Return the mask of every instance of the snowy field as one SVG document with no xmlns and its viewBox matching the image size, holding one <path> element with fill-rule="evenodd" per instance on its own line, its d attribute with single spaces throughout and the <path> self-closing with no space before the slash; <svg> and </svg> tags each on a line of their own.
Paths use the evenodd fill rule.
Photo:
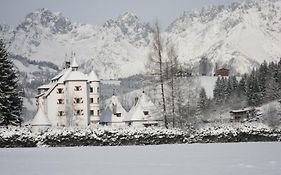
<svg viewBox="0 0 281 175">
<path fill-rule="evenodd" d="M 155 175 L 176 175 L 180 174 L 213 175 L 218 175 L 222 174 L 226 175 L 276 175 L 281 173 L 281 143 L 241 143 L 237 144 L 203 144 L 181 145 L 142 146 L 110 147 L 83 147 L 61 148 L 28 148 L 6 149 L 0 149 L 0 175 L 82 175 L 146 175 L 150 174 Z"/>
</svg>

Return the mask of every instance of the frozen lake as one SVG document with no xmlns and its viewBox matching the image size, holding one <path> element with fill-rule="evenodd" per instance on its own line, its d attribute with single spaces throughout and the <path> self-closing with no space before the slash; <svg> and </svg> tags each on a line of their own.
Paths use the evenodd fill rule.
<svg viewBox="0 0 281 175">
<path fill-rule="evenodd" d="M 237 144 L 204 144 L 182 145 L 141 146 L 111 147 L 85 147 L 63 148 L 27 148 L 5 149 L 0 149 L 0 174 L 3 175 L 95 175 L 146 175 L 150 174 L 157 175 L 187 174 L 206 175 L 217 175 L 221 174 L 226 175 L 274 175 L 281 174 L 281 143 L 241 143 Z"/>
</svg>

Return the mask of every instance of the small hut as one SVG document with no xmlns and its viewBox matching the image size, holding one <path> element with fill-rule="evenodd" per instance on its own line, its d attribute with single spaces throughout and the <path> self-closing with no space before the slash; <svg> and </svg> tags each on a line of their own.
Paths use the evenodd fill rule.
<svg viewBox="0 0 281 175">
<path fill-rule="evenodd" d="M 249 108 L 251 107 L 247 108 L 246 108 L 238 110 L 234 110 L 230 111 L 230 113 L 232 117 L 232 121 L 245 121 L 250 119 L 254 117 L 255 112 L 255 108 Z"/>
<path fill-rule="evenodd" d="M 225 68 L 223 68 L 215 70 L 215 72 L 214 76 L 229 76 L 229 74 L 230 70 Z"/>
</svg>

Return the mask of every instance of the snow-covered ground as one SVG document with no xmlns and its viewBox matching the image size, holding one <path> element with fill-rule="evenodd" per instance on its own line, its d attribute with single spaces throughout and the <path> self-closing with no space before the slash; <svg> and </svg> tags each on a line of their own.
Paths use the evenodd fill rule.
<svg viewBox="0 0 281 175">
<path fill-rule="evenodd" d="M 210 175 L 218 175 L 223 174 L 232 175 L 278 175 L 281 171 L 281 143 L 250 143 L 228 144 L 203 144 L 181 145 L 144 146 L 107 147 L 83 147 L 61 148 L 28 148 L 6 149 L 0 149 L 0 174 L 7 175 L 51 175 L 91 175 L 95 174 L 100 175 L 143 175 L 147 174 L 160 175 L 183 174 Z"/>
</svg>

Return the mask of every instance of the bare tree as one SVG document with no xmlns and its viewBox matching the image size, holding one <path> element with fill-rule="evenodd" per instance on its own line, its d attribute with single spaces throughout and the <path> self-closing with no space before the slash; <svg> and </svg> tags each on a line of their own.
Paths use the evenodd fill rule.
<svg viewBox="0 0 281 175">
<path fill-rule="evenodd" d="M 175 94 L 178 89 L 176 86 L 176 79 L 178 75 L 179 71 L 179 67 L 178 57 L 177 53 L 176 53 L 174 45 L 171 43 L 169 43 L 167 49 L 167 59 L 168 57 L 167 66 L 167 70 L 168 80 L 169 78 L 168 86 L 170 87 L 171 91 L 171 100 L 172 118 L 172 124 L 174 128 L 175 126 L 175 116 L 176 118 L 175 111 Z"/>
<path fill-rule="evenodd" d="M 168 128 L 168 124 L 167 117 L 165 94 L 164 87 L 165 78 L 164 73 L 164 66 L 163 47 L 163 42 L 161 36 L 160 28 L 158 22 L 155 22 L 153 36 L 151 51 L 150 50 L 148 62 L 146 66 L 147 69 L 149 73 L 155 77 L 158 82 L 159 80 L 161 90 L 162 106 L 164 115 L 164 119 L 165 127 Z"/>
</svg>

